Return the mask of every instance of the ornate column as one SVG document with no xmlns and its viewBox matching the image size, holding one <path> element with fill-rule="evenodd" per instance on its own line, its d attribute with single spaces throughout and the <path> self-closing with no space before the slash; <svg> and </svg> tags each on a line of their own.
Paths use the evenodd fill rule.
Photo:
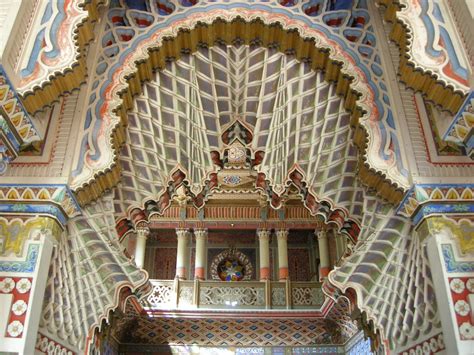
<svg viewBox="0 0 474 355">
<path fill-rule="evenodd" d="M 188 261 L 189 257 L 188 248 L 189 242 L 191 235 L 189 229 L 176 229 L 178 245 L 177 243 L 177 250 L 176 273 L 176 278 L 182 279 L 186 279 L 188 268 Z"/>
<path fill-rule="evenodd" d="M 270 265 L 269 250 L 270 230 L 258 230 L 257 233 L 259 241 L 259 249 L 260 271 L 260 280 L 270 280 Z"/>
<path fill-rule="evenodd" d="M 136 239 L 135 258 L 135 262 L 138 268 L 143 268 L 144 266 L 145 255 L 146 247 L 146 242 L 150 232 L 148 226 L 137 226 L 136 229 Z"/>
<path fill-rule="evenodd" d="M 195 269 L 194 271 L 195 279 L 201 280 L 205 279 L 206 255 L 206 248 L 208 233 L 207 229 L 195 229 L 194 233 L 196 241 L 195 258 Z"/>
<path fill-rule="evenodd" d="M 278 246 L 278 251 L 279 273 L 279 280 L 282 281 L 289 279 L 288 264 L 288 256 L 287 239 L 289 231 L 284 229 L 282 230 L 278 230 L 276 231 Z"/>
<path fill-rule="evenodd" d="M 328 244 L 327 233 L 324 229 L 317 232 L 316 233 L 318 240 L 319 249 L 320 257 L 320 266 L 319 273 L 320 279 L 327 277 L 328 274 L 330 270 L 330 264 Z"/>
</svg>

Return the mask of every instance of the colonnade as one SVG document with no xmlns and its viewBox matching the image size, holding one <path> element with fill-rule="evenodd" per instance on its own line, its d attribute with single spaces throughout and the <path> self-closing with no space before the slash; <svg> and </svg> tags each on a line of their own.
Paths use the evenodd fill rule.
<svg viewBox="0 0 474 355">
<path fill-rule="evenodd" d="M 182 228 L 176 229 L 177 243 L 176 278 L 182 279 L 186 279 L 189 269 L 189 245 L 192 240 L 193 233 L 195 237 L 195 261 L 194 278 L 200 280 L 205 280 L 206 258 L 206 248 L 208 236 L 208 229 L 194 229 L 192 233 L 190 229 Z M 270 259 L 270 246 L 271 230 L 267 229 L 258 229 L 257 233 L 259 245 L 259 279 L 263 281 L 271 279 Z M 274 232 L 277 238 L 278 256 L 278 281 L 284 281 L 289 279 L 288 256 L 288 229 L 279 229 Z M 330 270 L 330 260 L 327 233 L 324 229 L 314 232 L 318 242 L 318 251 L 320 259 L 320 265 L 319 272 L 320 278 L 327 277 Z M 143 268 L 144 264 L 146 245 L 146 241 L 149 234 L 149 228 L 137 228 L 137 236 L 135 254 L 135 262 L 138 267 Z"/>
</svg>

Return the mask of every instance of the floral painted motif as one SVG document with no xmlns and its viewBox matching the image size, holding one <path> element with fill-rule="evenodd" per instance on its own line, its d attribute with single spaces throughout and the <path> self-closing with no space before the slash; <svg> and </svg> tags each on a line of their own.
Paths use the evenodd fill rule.
<svg viewBox="0 0 474 355">
<path fill-rule="evenodd" d="M 468 315 L 470 311 L 470 307 L 468 303 L 467 302 L 463 300 L 460 300 L 456 302 L 455 306 L 455 310 L 459 315 L 464 316 Z"/>
<path fill-rule="evenodd" d="M 74 355 L 77 354 L 67 348 L 44 335 L 38 332 L 38 336 L 36 342 L 35 349 L 39 350 L 42 353 L 49 355 Z"/>
<path fill-rule="evenodd" d="M 463 292 L 465 288 L 465 284 L 464 283 L 461 279 L 455 278 L 453 279 L 452 279 L 450 283 L 450 287 L 452 291 L 459 294 Z"/>
<path fill-rule="evenodd" d="M 460 277 L 456 278 L 448 278 L 451 290 L 451 307 L 454 307 L 457 326 L 459 330 L 459 337 L 461 341 L 472 340 L 474 339 L 474 325 L 471 316 L 471 308 L 468 300 L 469 296 L 473 294 L 474 278 Z"/>
<path fill-rule="evenodd" d="M 469 292 L 474 293 L 474 278 L 470 278 L 466 283 L 466 286 Z"/>
<path fill-rule="evenodd" d="M 436 353 L 442 351 L 445 347 L 444 342 L 443 335 L 440 333 L 426 340 L 421 343 L 414 346 L 404 351 L 401 355 L 418 355 L 431 354 Z"/>
<path fill-rule="evenodd" d="M 0 281 L 0 290 L 4 293 L 10 293 L 15 287 L 15 283 L 13 279 L 9 278 L 5 278 L 4 280 Z"/>
<path fill-rule="evenodd" d="M 460 333 L 461 335 L 461 339 L 466 340 L 473 340 L 474 338 L 474 326 L 469 323 L 465 322 L 459 328 Z"/>
<path fill-rule="evenodd" d="M 19 316 L 26 312 L 27 308 L 28 307 L 26 302 L 22 300 L 17 300 L 12 306 L 12 311 L 15 315 Z"/>
<path fill-rule="evenodd" d="M 23 325 L 20 321 L 16 320 L 15 320 L 8 325 L 7 332 L 11 337 L 18 337 L 23 331 Z"/>
<path fill-rule="evenodd" d="M 28 279 L 24 278 L 17 282 L 16 287 L 16 288 L 18 292 L 23 294 L 27 292 L 31 289 L 31 283 Z"/>
<path fill-rule="evenodd" d="M 33 278 L 10 277 L 4 278 L 0 277 L 0 290 L 1 292 L 12 296 L 11 302 L 5 306 L 10 309 L 7 315 L 6 322 L 8 326 L 5 333 L 5 337 L 16 338 L 20 338 L 24 335 L 23 331 L 27 316 L 30 293 Z"/>
</svg>

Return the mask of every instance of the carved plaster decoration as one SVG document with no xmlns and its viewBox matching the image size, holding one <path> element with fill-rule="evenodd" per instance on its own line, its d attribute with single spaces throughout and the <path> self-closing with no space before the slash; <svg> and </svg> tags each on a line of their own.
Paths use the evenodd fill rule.
<svg viewBox="0 0 474 355">
<path fill-rule="evenodd" d="M 401 54 L 400 69 L 401 80 L 416 90 L 422 91 L 428 98 L 453 114 L 457 113 L 466 95 L 469 91 L 469 76 L 470 66 L 465 50 L 456 34 L 455 26 L 451 21 L 445 3 L 440 0 L 427 1 L 423 0 L 408 1 L 378 0 L 378 2 L 388 7 L 385 17 L 392 21 L 396 21 L 392 30 L 391 37 L 400 47 Z"/>
<path fill-rule="evenodd" d="M 377 90 L 381 87 L 385 87 L 377 74 L 382 77 L 383 73 L 378 64 L 370 64 L 372 69 L 378 67 L 374 72 L 366 68 L 366 58 L 361 60 L 352 48 L 345 37 L 340 38 L 321 24 L 315 23 L 307 25 L 311 20 L 320 21 L 318 16 L 295 15 L 292 8 L 281 7 L 278 3 L 278 13 L 273 8 L 273 4 L 259 4 L 258 10 L 249 9 L 247 5 L 236 3 L 228 6 L 226 10 L 220 9 L 220 4 L 200 2 L 193 11 L 193 15 L 180 22 L 171 22 L 173 14 L 166 19 L 171 25 L 165 28 L 160 22 L 152 26 L 150 21 L 136 29 L 132 23 L 142 23 L 142 19 L 154 17 L 154 14 L 143 15 L 138 22 L 130 22 L 121 9 L 111 9 L 108 28 L 112 29 L 116 26 L 130 26 L 144 36 L 136 36 L 137 40 L 117 43 L 115 37 L 105 42 L 114 44 L 104 49 L 104 54 L 111 53 L 104 61 L 96 66 L 96 78 L 91 81 L 97 84 L 111 74 L 110 68 L 114 68 L 114 76 L 104 82 L 106 86 L 96 86 L 105 96 L 94 93 L 87 114 L 86 124 L 74 176 L 73 186 L 82 203 L 95 198 L 100 188 L 94 193 L 89 187 L 95 184 L 112 187 L 117 181 L 119 167 L 113 162 L 116 153 L 108 143 L 112 132 L 118 147 L 123 140 L 123 129 L 119 122 L 125 122 L 126 111 L 131 107 L 131 95 L 141 91 L 141 80 L 152 78 L 149 73 L 143 76 L 148 70 L 136 71 L 135 61 L 140 60 L 142 68 L 157 66 L 162 69 L 165 65 L 165 51 L 167 57 L 176 57 L 181 50 L 180 39 L 191 35 L 193 44 L 189 51 L 196 52 L 198 42 L 201 47 L 207 37 L 199 38 L 201 31 L 179 32 L 183 28 L 193 29 L 198 23 L 206 23 L 207 27 L 201 29 L 213 36 L 216 27 L 227 27 L 236 25 L 227 23 L 237 17 L 246 19 L 237 26 L 245 26 L 250 28 L 244 34 L 258 33 L 262 30 L 266 31 L 267 25 L 278 22 L 285 30 L 297 30 L 299 34 L 298 38 L 312 38 L 315 42 L 315 48 L 327 48 L 329 55 L 311 48 L 306 54 L 283 43 L 280 50 L 295 53 L 300 60 L 311 57 L 313 69 L 322 69 L 322 56 L 332 57 L 326 69 L 326 80 L 342 79 L 338 93 L 346 96 L 345 107 L 354 110 L 356 103 L 366 114 L 359 119 L 359 114 L 354 114 L 352 122 L 355 126 L 359 122 L 369 133 L 367 151 L 360 163 L 362 175 L 372 174 L 366 165 L 388 176 L 394 190 L 385 186 L 382 179 L 375 179 L 375 184 L 380 185 L 381 194 L 392 200 L 400 198 L 395 189 L 403 190 L 408 186 L 407 171 L 403 167 L 402 158 L 391 111 L 386 106 L 390 99 Z M 172 42 L 168 41 L 163 50 L 148 52 L 149 48 L 161 46 L 165 37 L 175 38 Z M 361 131 L 355 136 L 360 148 L 365 149 L 365 135 Z M 122 100 L 111 100 L 125 89 L 130 91 L 121 95 Z M 348 73 L 353 79 L 345 79 L 338 73 Z M 371 35 L 366 35 L 367 43 L 375 44 L 375 38 L 368 40 Z M 200 13 L 200 5 L 206 6 L 205 16 Z M 334 23 L 347 23 L 348 19 L 336 19 Z M 245 24 L 254 20 L 261 20 L 261 24 Z M 234 31 L 221 29 L 217 33 L 231 33 Z M 366 55 L 372 58 L 373 50 L 367 50 Z M 112 113 L 120 106 L 119 117 Z M 232 38 L 223 38 L 226 42 L 232 42 Z M 95 154 L 91 154 L 90 147 L 94 147 Z M 110 169 L 110 173 L 105 174 L 105 169 Z M 154 57 L 152 65 L 149 55 Z M 251 37 L 241 40 L 252 41 Z M 274 44 L 270 43 L 261 43 L 266 46 Z M 121 23 L 113 23 L 120 18 Z M 97 179 L 92 179 L 92 175 L 97 175 Z M 272 31 L 281 31 L 272 27 Z M 361 93 L 357 98 L 355 92 Z"/>
</svg>

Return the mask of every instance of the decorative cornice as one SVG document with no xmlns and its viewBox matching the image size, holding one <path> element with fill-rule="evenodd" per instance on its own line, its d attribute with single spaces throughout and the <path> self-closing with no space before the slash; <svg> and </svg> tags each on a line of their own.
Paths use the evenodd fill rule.
<svg viewBox="0 0 474 355">
<path fill-rule="evenodd" d="M 400 63 L 399 70 L 400 80 L 413 89 L 421 92 L 431 101 L 454 114 L 458 112 L 469 90 L 468 78 L 463 75 L 457 74 L 453 63 L 459 54 L 454 48 L 445 49 L 445 45 L 454 46 L 447 30 L 444 26 L 439 32 L 447 33 L 448 39 L 441 34 L 439 40 L 444 43 L 441 50 L 431 54 L 427 52 L 434 44 L 428 42 L 431 37 L 435 38 L 434 29 L 430 30 L 425 23 L 429 22 L 434 28 L 439 24 L 433 24 L 433 14 L 428 14 L 427 6 L 439 7 L 438 1 L 422 3 L 418 0 L 411 1 L 405 0 L 376 0 L 379 4 L 386 7 L 385 20 L 394 23 L 390 37 L 400 48 Z M 435 20 L 446 25 L 441 13 L 437 15 L 442 17 Z"/>
<path fill-rule="evenodd" d="M 100 109 L 101 117 L 101 155 L 99 160 L 93 161 L 88 158 L 88 152 L 83 152 L 84 156 L 80 168 L 76 171 L 72 185 L 81 205 L 87 204 L 118 183 L 120 176 L 119 168 L 116 161 L 119 148 L 124 142 L 127 111 L 133 107 L 133 97 L 141 92 L 143 82 L 152 78 L 152 72 L 161 69 L 170 58 L 179 58 L 183 50 L 194 52 L 201 45 L 212 45 L 217 41 L 231 43 L 237 39 L 246 43 L 257 43 L 264 46 L 278 46 L 282 52 L 293 51 L 299 60 L 310 61 L 313 69 L 325 71 L 325 80 L 337 83 L 337 93 L 345 98 L 345 108 L 352 112 L 350 125 L 355 128 L 354 141 L 360 151 L 359 176 L 364 184 L 374 189 L 384 198 L 393 203 L 399 202 L 409 185 L 407 177 L 399 169 L 395 157 L 382 158 L 379 153 L 382 140 L 379 136 L 379 113 L 374 101 L 374 92 L 367 80 L 368 72 L 363 70 L 364 64 L 356 62 L 346 49 L 322 32 L 281 14 L 234 8 L 227 10 L 212 11 L 188 17 L 152 34 L 145 40 L 136 45 L 135 51 L 126 57 L 114 73 L 112 80 L 104 93 L 106 100 Z"/>
<path fill-rule="evenodd" d="M 3 184 L 0 187 L 0 212 L 7 214 L 16 214 L 20 215 L 31 214 L 35 214 L 48 215 L 54 218 L 64 227 L 68 219 L 80 215 L 82 212 L 71 190 L 65 185 L 25 185 Z"/>
<path fill-rule="evenodd" d="M 474 213 L 474 184 L 417 184 L 410 189 L 396 210 L 398 214 L 411 219 L 415 225 L 419 224 L 423 219 L 431 215 L 451 213 L 459 214 L 468 213 Z"/>
</svg>

